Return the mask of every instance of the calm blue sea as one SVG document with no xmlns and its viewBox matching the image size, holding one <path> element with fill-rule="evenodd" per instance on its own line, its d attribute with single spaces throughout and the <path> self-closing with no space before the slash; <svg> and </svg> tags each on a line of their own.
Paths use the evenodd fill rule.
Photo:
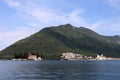
<svg viewBox="0 0 120 80">
<path fill-rule="evenodd" d="M 91 61 L 87 61 L 83 60 L 81 61 L 0 61 L 0 80 L 120 80 L 120 61 L 97 61 L 95 60 Z"/>
</svg>

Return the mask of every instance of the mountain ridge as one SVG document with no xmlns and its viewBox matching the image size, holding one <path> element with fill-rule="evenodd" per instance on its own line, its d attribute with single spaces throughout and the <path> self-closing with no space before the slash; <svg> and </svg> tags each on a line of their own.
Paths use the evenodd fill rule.
<svg viewBox="0 0 120 80">
<path fill-rule="evenodd" d="M 13 57 L 15 55 L 13 54 L 23 53 L 27 53 L 29 52 L 38 54 L 53 55 L 59 55 L 64 52 L 73 52 L 85 55 L 89 55 L 94 56 L 97 54 L 101 54 L 102 52 L 105 56 L 112 57 L 120 57 L 120 36 L 104 36 L 97 33 L 87 28 L 81 27 L 78 28 L 73 26 L 70 24 L 64 24 L 66 25 L 53 26 L 45 28 L 34 34 L 24 39 L 20 40 L 6 48 L 0 52 L 2 57 L 6 57 L 5 56 L 9 57 Z"/>
</svg>

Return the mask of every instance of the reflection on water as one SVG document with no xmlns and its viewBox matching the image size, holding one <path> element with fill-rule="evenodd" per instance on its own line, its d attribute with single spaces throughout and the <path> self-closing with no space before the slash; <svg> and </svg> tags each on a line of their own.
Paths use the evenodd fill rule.
<svg viewBox="0 0 120 80">
<path fill-rule="evenodd" d="M 0 80 L 120 80 L 120 61 L 86 61 L 82 60 L 84 61 L 0 61 Z"/>
</svg>

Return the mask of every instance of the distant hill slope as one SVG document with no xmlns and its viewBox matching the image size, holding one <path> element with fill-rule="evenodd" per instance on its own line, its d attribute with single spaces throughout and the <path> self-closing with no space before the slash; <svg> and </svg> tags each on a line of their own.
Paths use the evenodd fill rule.
<svg viewBox="0 0 120 80">
<path fill-rule="evenodd" d="M 2 57 L 13 57 L 14 54 L 21 53 L 27 53 L 29 52 L 39 54 L 43 54 L 50 55 L 55 54 L 53 55 L 58 55 L 64 52 L 74 52 L 79 53 L 85 55 L 89 55 L 96 56 L 94 55 L 103 53 L 106 56 L 116 57 L 120 57 L 120 36 L 104 36 L 100 35 L 93 31 L 89 29 L 83 27 L 77 28 L 73 26 L 70 24 L 65 24 L 67 25 L 63 25 L 51 27 L 45 28 L 38 32 L 28 37 L 17 42 L 6 48 L 0 52 Z"/>
</svg>

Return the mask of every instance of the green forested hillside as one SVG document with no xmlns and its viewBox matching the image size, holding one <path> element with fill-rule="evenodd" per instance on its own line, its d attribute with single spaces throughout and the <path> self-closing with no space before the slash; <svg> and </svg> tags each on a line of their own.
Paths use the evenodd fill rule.
<svg viewBox="0 0 120 80">
<path fill-rule="evenodd" d="M 6 48 L 0 52 L 1 53 L 1 57 L 6 58 L 4 57 L 10 58 L 14 56 L 16 54 L 22 53 L 26 54 L 30 52 L 31 53 L 33 53 L 41 55 L 52 56 L 52 58 L 52 59 L 56 58 L 54 56 L 55 56 L 59 57 L 57 56 L 64 52 L 73 52 L 85 55 L 89 55 L 96 56 L 94 55 L 103 53 L 105 56 L 116 57 L 120 57 L 120 36 L 104 36 L 100 35 L 89 29 L 83 27 L 77 28 L 69 24 L 64 25 L 56 26 L 45 28 L 34 34 L 28 37 L 17 42 Z M 53 56 L 51 55 L 55 55 Z"/>
</svg>

